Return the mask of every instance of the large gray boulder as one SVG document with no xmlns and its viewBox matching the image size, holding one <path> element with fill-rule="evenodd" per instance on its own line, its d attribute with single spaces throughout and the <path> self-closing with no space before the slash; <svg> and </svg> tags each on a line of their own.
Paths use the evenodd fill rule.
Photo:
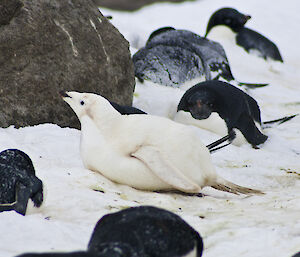
<svg viewBox="0 0 300 257">
<path fill-rule="evenodd" d="M 79 123 L 74 113 L 62 100 L 59 95 L 60 90 L 74 90 L 82 92 L 93 92 L 98 93 L 111 100 L 120 104 L 131 105 L 134 88 L 134 72 L 128 43 L 115 27 L 100 13 L 92 0 L 0 0 L 0 127 L 6 127 L 10 125 L 21 126 L 34 125 L 42 123 L 55 123 L 61 126 L 79 127 Z"/>
</svg>

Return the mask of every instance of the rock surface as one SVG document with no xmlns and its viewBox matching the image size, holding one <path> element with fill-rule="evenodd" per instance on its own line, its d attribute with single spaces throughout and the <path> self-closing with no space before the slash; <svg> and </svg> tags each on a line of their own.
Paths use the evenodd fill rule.
<svg viewBox="0 0 300 257">
<path fill-rule="evenodd" d="M 113 9 L 119 10 L 134 11 L 146 5 L 147 5 L 158 2 L 183 2 L 187 0 L 93 0 L 99 7 L 103 7 Z M 188 1 L 192 1 L 194 0 L 190 0 Z"/>
<path fill-rule="evenodd" d="M 0 0 L 0 127 L 6 127 L 12 125 L 17 127 L 45 123 L 55 123 L 61 126 L 79 127 L 79 123 L 74 113 L 61 99 L 58 92 L 62 90 L 72 90 L 98 93 L 112 101 L 125 105 L 131 105 L 134 88 L 134 73 L 128 43 L 115 27 L 100 13 L 92 0 L 81 1 L 77 0 L 62 1 L 58 0 Z"/>
</svg>

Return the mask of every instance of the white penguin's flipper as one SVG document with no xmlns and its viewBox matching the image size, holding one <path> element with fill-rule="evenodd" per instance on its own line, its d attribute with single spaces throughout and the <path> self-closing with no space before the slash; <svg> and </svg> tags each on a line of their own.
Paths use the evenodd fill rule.
<svg viewBox="0 0 300 257">
<path fill-rule="evenodd" d="M 158 177 L 163 181 L 168 184 L 174 188 L 184 192 L 191 193 L 198 193 L 202 189 L 198 185 L 194 183 L 185 176 L 175 167 L 166 159 L 162 156 L 161 152 L 156 147 L 150 146 L 142 146 L 136 151 L 130 155 L 140 160 Z"/>
<path fill-rule="evenodd" d="M 249 188 L 240 186 L 230 182 L 220 177 L 218 177 L 216 182 L 212 185 L 210 186 L 212 187 L 218 190 L 219 190 L 235 194 L 247 194 L 245 195 L 254 194 L 264 194 L 262 191 Z"/>
</svg>

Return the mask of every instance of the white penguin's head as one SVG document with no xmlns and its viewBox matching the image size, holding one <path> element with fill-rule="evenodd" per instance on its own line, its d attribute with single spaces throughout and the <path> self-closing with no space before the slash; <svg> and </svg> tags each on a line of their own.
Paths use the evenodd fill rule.
<svg viewBox="0 0 300 257">
<path fill-rule="evenodd" d="M 108 100 L 99 95 L 91 93 L 81 93 L 73 91 L 69 92 L 62 91 L 60 94 L 65 102 L 67 102 L 76 114 L 78 116 L 79 120 L 85 115 L 87 115 L 92 117 L 93 115 L 92 113 L 96 110 L 103 109 L 103 110 L 107 108 L 106 106 L 110 106 L 110 104 Z"/>
</svg>

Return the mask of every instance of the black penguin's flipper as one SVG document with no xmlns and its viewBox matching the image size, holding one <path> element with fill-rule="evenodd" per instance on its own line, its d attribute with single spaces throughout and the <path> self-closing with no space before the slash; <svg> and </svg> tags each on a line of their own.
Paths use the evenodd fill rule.
<svg viewBox="0 0 300 257">
<path fill-rule="evenodd" d="M 275 43 L 274 43 L 259 33 L 255 31 L 245 27 L 242 27 L 238 32 L 236 38 L 236 43 L 240 46 L 244 48 L 247 52 L 254 50 L 258 52 L 260 57 L 261 57 L 267 60 L 269 58 L 273 60 L 278 61 L 283 63 L 283 59 L 278 48 Z"/>
<path fill-rule="evenodd" d="M 264 125 L 269 124 L 278 123 L 278 125 L 279 125 L 286 122 L 287 121 L 288 121 L 299 115 L 300 114 L 295 114 L 293 115 L 287 116 L 277 119 L 263 122 L 262 124 Z"/>
<path fill-rule="evenodd" d="M 237 122 L 236 127 L 238 129 L 239 129 L 245 138 L 251 145 L 256 146 L 263 143 L 267 140 L 268 136 L 265 135 L 261 133 L 261 132 L 256 126 L 252 118 L 248 115 L 244 113 L 245 114 L 241 114 Z"/>
<path fill-rule="evenodd" d="M 210 153 L 214 152 L 218 150 L 231 144 L 234 139 L 235 139 L 236 135 L 236 134 L 232 129 L 230 133 L 229 131 L 229 134 L 214 142 L 206 146 L 209 149 Z M 221 144 L 226 141 L 229 140 L 229 143 L 225 144 L 226 145 L 218 146 Z"/>
<path fill-rule="evenodd" d="M 29 198 L 30 198 L 31 192 L 31 190 L 27 187 L 20 183 L 16 185 L 16 203 L 13 205 L 13 209 L 18 213 L 22 215 L 25 215 Z"/>
<path fill-rule="evenodd" d="M 30 197 L 30 198 L 33 202 L 35 207 L 40 207 L 42 205 L 44 197 L 43 192 L 43 184 L 41 180 L 37 178 L 36 178 L 34 182 L 33 181 L 33 186 L 31 188 L 32 193 Z"/>
<path fill-rule="evenodd" d="M 248 88 L 252 89 L 264 87 L 270 85 L 267 83 L 252 83 L 242 82 L 238 82 L 238 85 L 241 86 L 246 86 Z"/>
</svg>

